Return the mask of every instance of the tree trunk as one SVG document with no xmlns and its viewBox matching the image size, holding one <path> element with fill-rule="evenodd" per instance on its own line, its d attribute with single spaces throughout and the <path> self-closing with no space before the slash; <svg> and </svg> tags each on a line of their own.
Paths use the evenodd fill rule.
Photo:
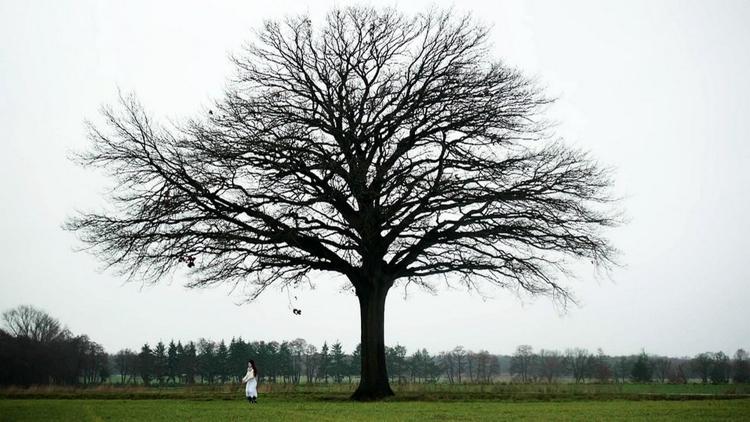
<svg viewBox="0 0 750 422">
<path fill-rule="evenodd" d="M 360 384 L 351 397 L 353 400 L 366 401 L 382 399 L 394 395 L 389 383 L 385 357 L 384 330 L 384 314 L 386 297 L 390 284 L 380 285 L 378 284 L 359 289 L 357 293 L 360 305 L 361 325 L 361 373 Z"/>
</svg>

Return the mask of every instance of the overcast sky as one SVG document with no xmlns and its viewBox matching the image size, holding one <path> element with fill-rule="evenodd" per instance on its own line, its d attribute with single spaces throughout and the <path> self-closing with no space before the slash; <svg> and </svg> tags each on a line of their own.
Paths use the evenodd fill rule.
<svg viewBox="0 0 750 422">
<path fill-rule="evenodd" d="M 597 280 L 591 268 L 582 267 L 570 284 L 581 303 L 563 313 L 546 298 L 531 299 L 500 290 L 487 290 L 490 300 L 461 290 L 442 290 L 437 296 L 418 291 L 392 291 L 386 308 L 386 343 L 438 352 L 458 346 L 510 354 L 518 344 L 560 349 L 576 346 L 618 354 L 646 352 L 682 356 L 707 351 L 750 349 L 750 271 L 747 267 L 750 205 L 750 1 L 541 1 L 519 2 L 463 0 L 454 4 L 457 11 L 470 11 L 493 27 L 494 55 L 532 75 L 558 99 L 549 116 L 559 122 L 558 135 L 591 151 L 602 164 L 615 167 L 616 190 L 629 222 L 610 234 L 625 266 L 614 271 L 611 280 Z M 166 122 L 183 120 L 202 111 L 219 95 L 233 71 L 227 56 L 237 51 L 264 19 L 305 12 L 318 22 L 333 5 L 347 2 L 291 2 L 12 1 L 0 1 L 0 311 L 22 304 L 36 305 L 62 321 L 75 333 L 85 333 L 111 352 L 161 340 L 241 337 L 253 340 L 281 340 L 302 337 L 316 344 L 340 340 L 349 351 L 360 339 L 356 296 L 341 291 L 343 279 L 326 275 L 315 277 L 316 290 L 300 292 L 294 306 L 303 309 L 303 316 L 293 316 L 286 293 L 271 289 L 256 302 L 239 306 L 242 297 L 225 289 L 187 290 L 179 277 L 151 288 L 127 282 L 105 271 L 93 256 L 74 252 L 76 237 L 60 228 L 67 215 L 101 205 L 106 180 L 97 173 L 76 167 L 67 158 L 68 152 L 86 146 L 84 119 L 97 120 L 100 105 L 115 102 L 118 90 L 135 93 L 151 114 Z M 432 2 L 404 1 L 386 3 L 411 14 L 427 8 Z"/>
</svg>

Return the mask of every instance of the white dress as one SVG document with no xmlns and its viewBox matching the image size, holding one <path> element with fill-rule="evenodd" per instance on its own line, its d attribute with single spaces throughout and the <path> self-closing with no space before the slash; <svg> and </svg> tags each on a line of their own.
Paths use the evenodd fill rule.
<svg viewBox="0 0 750 422">
<path fill-rule="evenodd" d="M 248 368 L 247 374 L 243 377 L 243 382 L 246 382 L 246 390 L 245 388 L 246 397 L 257 397 L 257 381 L 254 372 L 252 368 Z"/>
</svg>

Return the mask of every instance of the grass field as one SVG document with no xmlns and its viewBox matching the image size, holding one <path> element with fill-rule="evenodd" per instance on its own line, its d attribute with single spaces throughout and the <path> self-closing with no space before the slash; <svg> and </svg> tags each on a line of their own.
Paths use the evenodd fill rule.
<svg viewBox="0 0 750 422">
<path fill-rule="evenodd" d="M 0 421 L 119 421 L 155 421 L 274 420 L 294 421 L 305 420 L 328 421 L 338 420 L 365 421 L 386 420 L 407 421 L 430 420 L 598 420 L 750 420 L 750 386 L 736 385 L 633 385 L 562 384 L 422 385 L 395 385 L 397 396 L 384 402 L 372 403 L 354 403 L 346 400 L 353 386 L 343 385 L 291 386 L 265 384 L 261 389 L 259 404 L 252 406 L 243 400 L 241 386 L 234 385 L 158 388 L 105 386 L 80 389 L 49 387 L 0 390 Z"/>
<path fill-rule="evenodd" d="M 0 421 L 100 421 L 111 420 L 134 421 L 238 421 L 242 420 L 285 421 L 313 420 L 318 421 L 380 421 L 384 420 L 407 421 L 436 420 L 588 420 L 682 420 L 747 420 L 750 416 L 750 399 L 673 401 L 621 401 L 514 402 L 493 401 L 429 402 L 391 402 L 369 403 L 282 400 L 270 398 L 252 406 L 242 400 L 226 401 L 162 400 L 80 400 L 76 399 L 0 400 Z"/>
</svg>

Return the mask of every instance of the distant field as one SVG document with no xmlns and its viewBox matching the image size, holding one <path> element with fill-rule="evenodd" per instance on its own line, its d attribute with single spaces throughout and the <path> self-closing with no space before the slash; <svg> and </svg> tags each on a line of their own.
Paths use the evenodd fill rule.
<svg viewBox="0 0 750 422">
<path fill-rule="evenodd" d="M 355 403 L 343 401 L 261 399 L 259 405 L 251 406 L 243 400 L 145 400 L 15 399 L 0 400 L 0 421 L 98 421 L 105 420 L 128 421 L 238 421 L 242 420 L 325 421 L 390 421 L 455 420 L 469 421 L 488 420 L 547 420 L 556 421 L 579 420 L 604 420 L 608 421 L 629 420 L 670 421 L 713 420 L 746 420 L 750 414 L 750 399 L 671 401 L 574 401 L 552 402 L 465 401 L 447 402 L 391 401 L 376 403 Z"/>
</svg>

